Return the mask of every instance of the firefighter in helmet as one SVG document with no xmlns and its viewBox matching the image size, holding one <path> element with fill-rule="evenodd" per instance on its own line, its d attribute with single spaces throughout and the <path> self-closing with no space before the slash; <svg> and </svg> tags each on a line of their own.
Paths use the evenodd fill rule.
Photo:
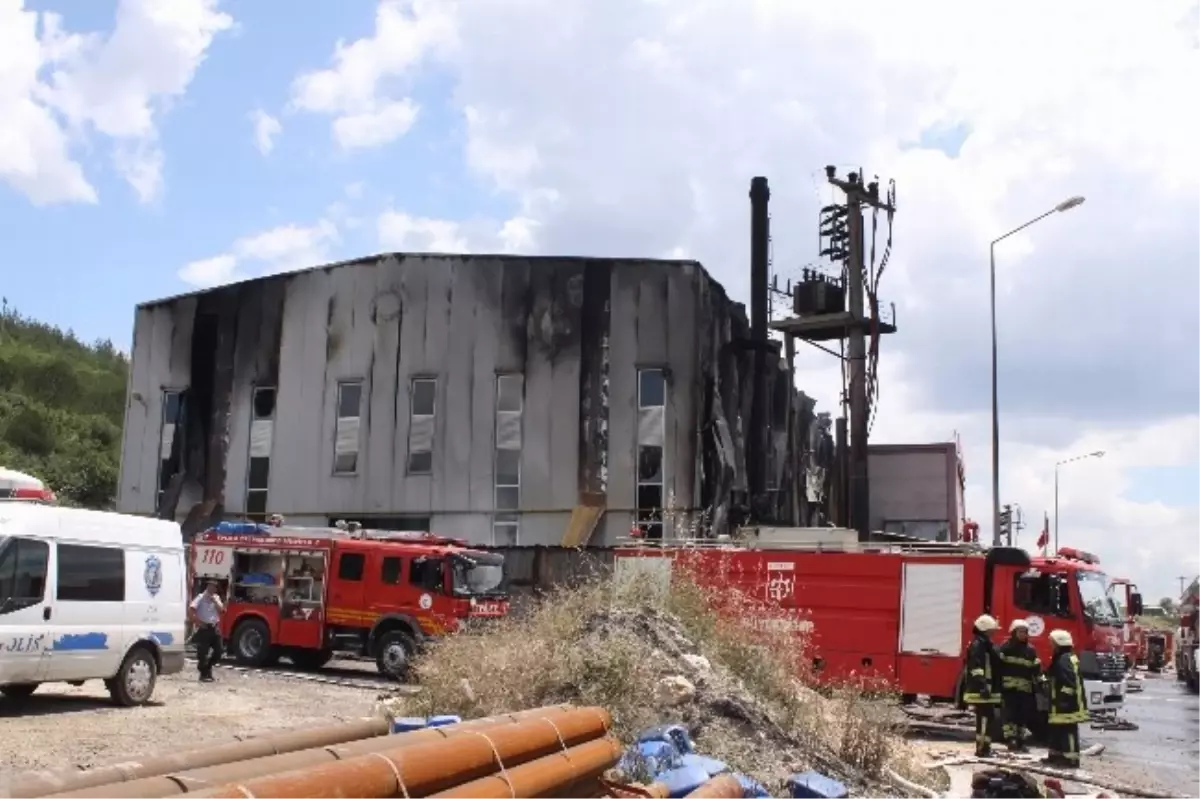
<svg viewBox="0 0 1200 799">
<path fill-rule="evenodd" d="M 1050 695 L 1048 742 L 1049 755 L 1045 762 L 1074 769 L 1080 765 L 1079 737 L 1079 725 L 1089 719 L 1085 690 L 1079 670 L 1078 658 L 1073 651 L 1073 641 L 1069 631 L 1058 629 L 1050 633 L 1053 650 L 1046 673 Z"/>
<path fill-rule="evenodd" d="M 1001 699 L 999 677 L 1000 671 L 997 653 L 990 637 L 991 633 L 999 627 L 998 622 L 991 615 L 983 614 L 975 620 L 972 640 L 967 649 L 965 687 L 962 701 L 973 709 L 976 719 L 975 754 L 979 757 L 988 757 L 991 753 L 991 744 L 995 734 L 998 720 L 997 713 Z"/>
<path fill-rule="evenodd" d="M 1041 665 L 1035 650 L 1028 640 L 1028 625 L 1025 619 L 1017 618 L 1010 625 L 1010 637 L 998 650 L 1001 667 L 1001 683 L 1004 739 L 1010 750 L 1017 751 L 1024 750 L 1024 731 L 1028 728 L 1036 710 L 1035 687 L 1041 676 Z"/>
</svg>

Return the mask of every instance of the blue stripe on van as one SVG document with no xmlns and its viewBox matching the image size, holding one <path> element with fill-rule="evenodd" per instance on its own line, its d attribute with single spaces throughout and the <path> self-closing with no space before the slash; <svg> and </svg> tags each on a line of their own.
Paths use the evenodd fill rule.
<svg viewBox="0 0 1200 799">
<path fill-rule="evenodd" d="M 173 633 L 167 632 L 150 631 L 149 636 L 161 646 L 171 646 L 174 642 Z"/>
<path fill-rule="evenodd" d="M 107 634 L 94 632 L 81 634 L 69 634 L 61 636 L 53 641 L 52 650 L 61 651 L 108 650 Z"/>
</svg>

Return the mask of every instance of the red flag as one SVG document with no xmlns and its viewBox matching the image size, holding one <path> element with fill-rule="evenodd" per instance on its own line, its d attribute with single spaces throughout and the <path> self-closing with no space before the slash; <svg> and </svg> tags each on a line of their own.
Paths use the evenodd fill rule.
<svg viewBox="0 0 1200 799">
<path fill-rule="evenodd" d="M 1048 512 L 1044 516 L 1044 524 L 1043 529 L 1037 540 L 1037 548 L 1038 548 L 1044 551 L 1049 542 L 1049 521 Z"/>
</svg>

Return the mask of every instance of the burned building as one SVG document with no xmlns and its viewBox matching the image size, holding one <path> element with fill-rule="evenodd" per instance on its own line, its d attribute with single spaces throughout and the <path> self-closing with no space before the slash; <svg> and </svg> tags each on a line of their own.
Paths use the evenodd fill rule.
<svg viewBox="0 0 1200 799">
<path fill-rule="evenodd" d="M 269 276 L 137 307 L 118 491 L 118 510 L 180 519 L 188 533 L 217 519 L 283 514 L 290 523 L 323 525 L 342 518 L 385 529 L 427 529 L 489 545 L 605 545 L 627 536 L 636 523 L 648 537 L 684 533 L 700 516 L 702 529 L 720 531 L 744 513 L 754 359 L 745 312 L 696 261 L 386 254 L 299 272 Z M 813 402 L 795 389 L 777 347 L 766 353 L 767 425 L 761 446 L 749 448 L 767 477 L 758 516 L 795 524 L 818 518 L 827 483 L 828 430 L 814 419 Z"/>
</svg>

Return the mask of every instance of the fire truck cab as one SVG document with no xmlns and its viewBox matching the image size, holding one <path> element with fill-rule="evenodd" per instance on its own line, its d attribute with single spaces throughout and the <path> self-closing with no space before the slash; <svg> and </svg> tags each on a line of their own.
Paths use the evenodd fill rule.
<svg viewBox="0 0 1200 799">
<path fill-rule="evenodd" d="M 455 631 L 469 618 L 504 616 L 508 609 L 502 556 L 469 548 L 463 541 L 419 533 L 277 527 L 247 523 L 224 523 L 195 537 L 191 547 L 191 585 L 193 596 L 214 581 L 227 608 L 221 623 L 222 638 L 239 664 L 266 665 L 285 657 L 301 668 L 320 669 L 339 651 L 375 658 L 379 672 L 401 679 L 407 673 L 411 658 L 428 639 Z"/>
<path fill-rule="evenodd" d="M 1119 637 L 1122 621 L 1109 598 L 1107 580 L 1093 555 L 1065 548 L 1052 558 L 1032 558 L 1021 549 L 914 541 L 859 543 L 855 531 L 811 528 L 758 528 L 736 543 L 707 540 L 676 546 L 640 542 L 617 549 L 616 577 L 669 584 L 670 579 L 687 579 L 718 590 L 734 589 L 785 612 L 798 633 L 808 633 L 814 668 L 823 680 L 835 681 L 867 676 L 885 679 L 904 695 L 947 700 L 955 698 L 974 619 L 984 612 L 994 615 L 1002 624 L 996 643 L 1001 643 L 1012 619 L 1027 619 L 1031 641 L 1045 666 L 1051 654 L 1050 632 L 1061 628 L 1072 633 L 1091 710 L 1114 710 L 1123 705 L 1125 690 L 1124 660 Z"/>
</svg>

